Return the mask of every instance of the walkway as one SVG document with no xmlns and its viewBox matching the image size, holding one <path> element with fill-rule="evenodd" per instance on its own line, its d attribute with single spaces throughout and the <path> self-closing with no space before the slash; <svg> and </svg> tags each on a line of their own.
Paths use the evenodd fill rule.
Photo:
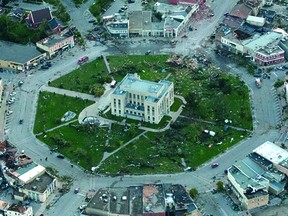
<svg viewBox="0 0 288 216">
<path fill-rule="evenodd" d="M 111 73 L 111 69 L 110 68 L 109 63 L 106 58 L 107 57 L 103 55 L 104 62 L 107 70 L 109 75 Z"/>
<path fill-rule="evenodd" d="M 53 92 L 59 94 L 68 96 L 73 97 L 77 97 L 82 99 L 85 100 L 85 99 L 93 101 L 98 101 L 98 97 L 97 99 L 95 96 L 88 94 L 72 91 L 58 88 L 52 87 L 45 85 L 43 85 L 40 90 L 43 91 Z"/>
</svg>

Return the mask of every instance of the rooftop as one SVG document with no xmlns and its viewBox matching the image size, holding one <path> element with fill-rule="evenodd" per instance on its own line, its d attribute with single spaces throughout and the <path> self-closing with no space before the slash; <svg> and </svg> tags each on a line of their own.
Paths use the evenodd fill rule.
<svg viewBox="0 0 288 216">
<path fill-rule="evenodd" d="M 268 167 L 272 165 L 272 163 L 266 159 L 254 152 L 253 152 L 249 154 L 249 157 L 254 161 L 260 165 L 268 168 Z"/>
<path fill-rule="evenodd" d="M 45 38 L 40 41 L 37 42 L 37 44 L 42 44 L 48 47 L 51 47 L 58 43 L 62 42 L 62 41 L 71 36 L 73 35 L 69 33 L 67 34 L 62 35 L 64 36 L 55 35 L 55 34 L 49 37 Z"/>
<path fill-rule="evenodd" d="M 29 183 L 31 181 L 36 177 L 40 175 L 44 172 L 45 172 L 45 168 L 43 166 L 39 165 L 38 165 L 34 167 L 22 174 L 18 177 L 19 179 L 20 180 L 25 183 Z M 31 163 L 31 165 L 33 164 L 35 163 Z M 18 169 L 17 171 L 19 172 Z M 30 165 L 29 163 L 28 165 Z"/>
<path fill-rule="evenodd" d="M 288 161 L 288 152 L 280 147 L 269 141 L 266 142 L 257 148 L 252 151 L 263 157 L 271 162 L 275 164 L 279 164 L 282 162 Z"/>
<path fill-rule="evenodd" d="M 88 214 L 92 214 L 92 212 L 96 213 L 97 212 L 109 212 L 115 214 L 124 214 L 128 215 L 129 213 L 129 201 L 128 196 L 129 194 L 127 188 L 120 188 L 116 187 L 114 188 L 103 188 L 99 190 L 89 203 L 86 208 L 86 213 Z"/>
<path fill-rule="evenodd" d="M 22 214 L 25 213 L 26 209 L 26 207 L 22 205 L 18 205 L 13 203 L 7 210 L 8 210 L 20 213 Z"/>
<path fill-rule="evenodd" d="M 28 190 L 33 190 L 42 193 L 46 190 L 49 185 L 53 182 L 54 178 L 47 173 L 45 171 L 45 173 L 37 178 L 36 178 L 31 182 L 23 186 L 24 188 Z"/>
<path fill-rule="evenodd" d="M 277 46 L 270 47 L 266 47 L 262 48 L 257 51 L 258 52 L 264 55 L 268 56 L 272 54 L 274 54 L 272 55 L 278 54 L 282 52 L 284 53 L 284 51 L 280 46 L 276 45 Z"/>
<path fill-rule="evenodd" d="M 156 213 L 160 213 L 165 212 L 165 206 L 164 193 L 162 185 L 160 184 L 154 185 L 156 184 L 152 184 L 150 185 L 144 185 L 143 188 L 143 213 L 147 213 L 151 212 Z"/>
<path fill-rule="evenodd" d="M 162 81 L 158 82 L 158 83 L 145 80 L 141 80 L 140 77 L 134 74 L 127 74 L 122 81 L 117 87 L 114 91 L 113 94 L 118 94 L 122 95 L 128 92 L 133 91 L 141 93 L 148 96 L 148 95 L 152 97 L 160 97 L 172 83 L 167 81 L 163 82 Z"/>
<path fill-rule="evenodd" d="M 0 59 L 6 61 L 16 62 L 17 63 L 24 64 L 33 59 L 43 54 L 37 50 L 35 46 L 31 45 L 23 45 L 10 42 L 2 41 L 0 41 L 0 51 L 1 49 L 0 55 Z"/>
<path fill-rule="evenodd" d="M 129 19 L 129 28 L 132 30 L 139 30 L 143 28 L 145 29 L 146 28 L 151 25 L 152 13 L 151 11 L 132 11 L 128 13 Z"/>
<path fill-rule="evenodd" d="M 241 18 L 242 19 L 246 19 L 250 13 L 251 13 L 252 9 L 248 7 L 248 6 L 243 3 L 241 4 L 239 4 L 234 7 L 230 13 L 230 15 Z"/>
<path fill-rule="evenodd" d="M 248 48 L 253 50 L 257 50 L 272 44 L 277 43 L 279 42 L 283 35 L 275 32 L 270 32 L 265 34 L 259 37 L 250 39 L 243 42 L 244 45 Z"/>
<path fill-rule="evenodd" d="M 243 173 L 238 167 L 233 165 L 233 166 L 228 169 L 229 173 L 233 176 L 235 180 L 243 190 L 249 189 L 248 188 L 248 186 L 256 189 L 257 190 L 264 189 L 267 187 L 263 185 L 263 183 L 268 184 L 268 180 L 264 181 L 264 180 L 261 181 L 261 184 L 253 179 L 252 179 L 248 176 Z M 261 178 L 263 179 L 265 178 Z"/>
<path fill-rule="evenodd" d="M 260 189 L 262 190 L 259 190 L 255 192 L 249 193 L 250 192 L 245 193 L 245 195 L 248 199 L 252 199 L 256 197 L 264 196 L 268 195 L 268 192 L 264 190 Z"/>
<path fill-rule="evenodd" d="M 33 18 L 33 23 L 39 23 L 43 21 L 44 20 L 50 21 L 52 19 L 52 15 L 49 8 L 43 8 L 45 9 L 36 10 L 31 12 L 31 14 Z"/>
<path fill-rule="evenodd" d="M 4 201 L 0 200 L 0 210 L 2 210 L 6 209 L 9 205 L 9 203 Z"/>
</svg>

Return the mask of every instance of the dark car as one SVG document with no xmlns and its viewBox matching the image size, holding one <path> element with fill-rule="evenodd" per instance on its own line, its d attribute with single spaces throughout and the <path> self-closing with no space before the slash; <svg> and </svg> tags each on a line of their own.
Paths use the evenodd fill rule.
<svg viewBox="0 0 288 216">
<path fill-rule="evenodd" d="M 43 70 L 48 69 L 49 69 L 49 66 L 47 65 L 43 65 L 42 64 L 41 69 L 45 69 Z"/>
<path fill-rule="evenodd" d="M 213 168 L 215 168 L 219 166 L 219 164 L 217 163 L 212 163 L 211 166 Z"/>
<path fill-rule="evenodd" d="M 97 21 L 95 20 L 90 20 L 87 22 L 91 23 L 95 23 Z"/>
<path fill-rule="evenodd" d="M 57 158 L 62 159 L 64 159 L 64 156 L 62 155 L 57 155 Z"/>
<path fill-rule="evenodd" d="M 46 61 L 46 66 L 51 67 L 52 65 L 52 64 L 49 60 L 47 63 Z"/>
<path fill-rule="evenodd" d="M 19 124 L 23 124 L 23 119 L 20 119 L 19 122 Z"/>
</svg>

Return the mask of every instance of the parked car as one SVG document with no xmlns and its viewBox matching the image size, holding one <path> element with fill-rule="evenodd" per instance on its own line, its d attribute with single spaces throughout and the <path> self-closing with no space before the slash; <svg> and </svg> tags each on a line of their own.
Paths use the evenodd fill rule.
<svg viewBox="0 0 288 216">
<path fill-rule="evenodd" d="M 46 70 L 44 69 L 49 69 L 49 66 L 47 65 L 43 65 L 42 64 L 41 69 Z"/>
<path fill-rule="evenodd" d="M 217 163 L 212 163 L 211 166 L 213 168 L 215 168 L 219 166 L 219 164 Z"/>
<path fill-rule="evenodd" d="M 20 119 L 19 122 L 19 124 L 23 124 L 23 119 Z"/>
<path fill-rule="evenodd" d="M 80 189 L 81 188 L 75 188 L 74 191 L 75 194 L 79 193 Z"/>
<path fill-rule="evenodd" d="M 57 154 L 57 158 L 62 159 L 66 158 L 62 155 L 60 153 L 58 156 Z"/>
</svg>

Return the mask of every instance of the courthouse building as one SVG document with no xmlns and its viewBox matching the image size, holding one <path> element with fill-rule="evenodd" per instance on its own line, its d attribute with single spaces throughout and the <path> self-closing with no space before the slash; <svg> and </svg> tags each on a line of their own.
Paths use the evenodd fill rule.
<svg viewBox="0 0 288 216">
<path fill-rule="evenodd" d="M 174 103 L 174 85 L 172 82 L 164 80 L 159 81 L 158 83 L 145 80 L 141 80 L 139 75 L 135 74 L 127 74 L 124 78 L 116 87 L 114 91 L 111 95 L 111 112 L 113 115 L 125 117 L 147 122 L 152 123 L 158 124 L 161 120 L 163 116 L 169 114 L 171 105 Z"/>
</svg>

